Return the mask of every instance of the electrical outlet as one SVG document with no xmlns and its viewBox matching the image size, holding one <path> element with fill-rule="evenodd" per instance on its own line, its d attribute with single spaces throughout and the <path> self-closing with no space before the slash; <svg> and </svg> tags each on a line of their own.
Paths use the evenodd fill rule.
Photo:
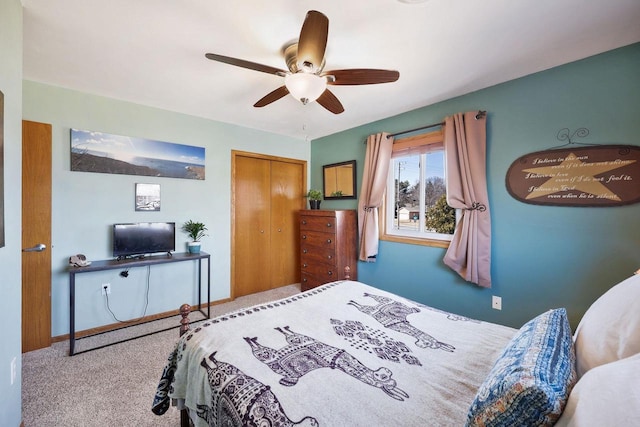
<svg viewBox="0 0 640 427">
<path fill-rule="evenodd" d="M 497 310 L 501 310 L 502 308 L 502 301 L 501 297 L 497 296 L 492 296 L 492 308 Z"/>
<path fill-rule="evenodd" d="M 102 289 L 102 294 L 103 296 L 111 293 L 110 283 L 103 283 L 102 286 L 101 291 Z"/>
<path fill-rule="evenodd" d="M 16 357 L 14 357 L 11 362 L 11 385 L 13 385 L 16 379 L 17 375 L 17 361 Z"/>
</svg>

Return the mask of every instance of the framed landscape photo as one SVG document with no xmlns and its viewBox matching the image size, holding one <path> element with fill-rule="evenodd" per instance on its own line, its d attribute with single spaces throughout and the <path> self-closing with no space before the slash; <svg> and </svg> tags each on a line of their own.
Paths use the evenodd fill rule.
<svg viewBox="0 0 640 427">
<path fill-rule="evenodd" d="M 160 195 L 160 184 L 152 184 L 136 183 L 135 196 L 135 211 L 160 211 L 161 200 Z"/>
<path fill-rule="evenodd" d="M 114 174 L 137 175 L 201 180 L 205 180 L 205 148 L 135 137 L 125 136 L 94 131 L 81 130 L 71 128 L 71 171 Z"/>
</svg>

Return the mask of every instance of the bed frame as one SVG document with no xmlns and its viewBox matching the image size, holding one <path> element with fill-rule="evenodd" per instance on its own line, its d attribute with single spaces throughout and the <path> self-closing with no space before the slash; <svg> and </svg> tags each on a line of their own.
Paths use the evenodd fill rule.
<svg viewBox="0 0 640 427">
<path fill-rule="evenodd" d="M 191 312 L 191 305 L 187 304 L 182 304 L 179 309 L 180 316 L 181 316 L 179 332 L 180 337 L 190 330 L 190 320 L 188 316 Z M 190 427 L 192 424 L 188 413 L 188 409 L 181 409 L 180 412 L 180 427 Z M 344 280 L 350 280 L 350 267 L 346 266 L 344 270 L 345 274 L 344 276 Z"/>
</svg>

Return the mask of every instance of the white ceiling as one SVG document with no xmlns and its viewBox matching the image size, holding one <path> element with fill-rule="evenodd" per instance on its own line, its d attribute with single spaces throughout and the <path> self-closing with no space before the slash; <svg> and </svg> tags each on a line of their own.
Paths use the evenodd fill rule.
<svg viewBox="0 0 640 427">
<path fill-rule="evenodd" d="M 313 139 L 401 113 L 539 71 L 640 41 L 640 0 L 428 0 L 420 4 L 407 4 L 397 0 L 252 0 L 232 1 L 210 0 L 24 0 L 24 75 L 25 79 L 303 139 Z M 331 86 L 332 91 L 344 105 L 345 112 L 336 116 L 315 103 L 304 106 L 289 95 L 263 108 L 253 108 L 254 102 L 283 84 L 283 78 L 205 59 L 207 51 L 285 69 L 281 48 L 298 37 L 307 10 L 319 10 L 330 19 L 325 69 L 360 68 L 396 69 L 401 73 L 398 82 L 364 86 Z"/>
</svg>

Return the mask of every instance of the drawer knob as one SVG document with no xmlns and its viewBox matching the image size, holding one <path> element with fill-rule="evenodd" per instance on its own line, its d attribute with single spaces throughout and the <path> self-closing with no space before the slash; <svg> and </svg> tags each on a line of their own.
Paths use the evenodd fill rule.
<svg viewBox="0 0 640 427">
<path fill-rule="evenodd" d="M 308 251 L 305 247 L 305 249 L 302 250 L 304 251 L 301 251 L 305 254 L 309 252 Z"/>
<path fill-rule="evenodd" d="M 303 268 L 309 267 L 308 266 L 308 264 L 304 263 L 303 264 Z"/>
<path fill-rule="evenodd" d="M 334 273 L 332 271 L 328 271 L 328 275 L 330 276 Z"/>
<path fill-rule="evenodd" d="M 333 226 L 332 225 L 331 223 L 327 223 L 327 227 L 329 228 Z"/>
<path fill-rule="evenodd" d="M 308 237 L 306 235 L 302 235 L 302 239 L 306 239 Z"/>
<path fill-rule="evenodd" d="M 305 225 L 307 224 L 306 220 L 302 220 L 302 224 Z"/>
<path fill-rule="evenodd" d="M 307 282 L 307 280 L 308 279 L 304 278 L 303 277 L 302 282 Z"/>
<path fill-rule="evenodd" d="M 330 261 L 332 259 L 332 255 L 328 255 L 327 259 L 328 258 Z"/>
<path fill-rule="evenodd" d="M 327 239 L 327 243 L 331 243 L 333 241 L 331 239 Z"/>
</svg>

